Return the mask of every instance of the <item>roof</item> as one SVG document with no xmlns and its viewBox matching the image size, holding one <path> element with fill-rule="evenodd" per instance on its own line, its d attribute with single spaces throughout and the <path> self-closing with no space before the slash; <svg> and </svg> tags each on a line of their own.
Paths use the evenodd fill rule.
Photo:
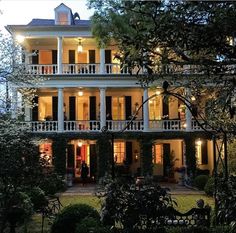
<svg viewBox="0 0 236 233">
<path fill-rule="evenodd" d="M 55 20 L 53 19 L 32 19 L 32 20 L 29 24 L 28 22 L 28 26 L 54 26 L 55 24 Z M 74 20 L 75 24 L 73 25 L 82 26 L 89 27 L 91 23 L 91 21 L 89 20 Z M 64 24 L 63 26 L 65 26 Z"/>
</svg>

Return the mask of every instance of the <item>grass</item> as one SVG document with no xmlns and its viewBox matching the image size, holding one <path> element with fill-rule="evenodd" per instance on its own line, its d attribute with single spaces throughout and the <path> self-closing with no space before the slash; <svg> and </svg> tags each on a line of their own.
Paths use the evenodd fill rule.
<svg viewBox="0 0 236 233">
<path fill-rule="evenodd" d="M 181 212 L 185 212 L 196 206 L 196 201 L 202 198 L 205 202 L 205 204 L 209 204 L 211 206 L 215 205 L 214 204 L 214 199 L 206 196 L 207 195 L 172 195 L 173 199 L 178 203 L 178 207 L 174 207 Z M 90 195 L 88 196 L 77 195 L 73 196 L 61 196 L 60 198 L 61 204 L 62 202 L 63 207 L 70 205 L 70 204 L 81 203 L 87 204 L 95 208 L 99 211 L 100 209 L 100 202 L 98 198 L 94 196 Z M 29 222 L 28 229 L 28 233 L 41 233 L 41 216 L 39 215 L 35 215 L 30 223 Z M 47 221 L 45 221 L 44 233 L 49 233 L 50 231 L 50 223 Z"/>
<path fill-rule="evenodd" d="M 210 205 L 212 208 L 214 205 L 214 199 L 205 195 L 200 195 L 201 194 L 197 195 L 172 195 L 172 197 L 177 203 L 179 205 L 174 208 L 183 213 L 188 211 L 189 210 L 194 207 L 196 207 L 196 201 L 200 199 L 203 199 L 205 203 L 206 204 Z"/>
</svg>

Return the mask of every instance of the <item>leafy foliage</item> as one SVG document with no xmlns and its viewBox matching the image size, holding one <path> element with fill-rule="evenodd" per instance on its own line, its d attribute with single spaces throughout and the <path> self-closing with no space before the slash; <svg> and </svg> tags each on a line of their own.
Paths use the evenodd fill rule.
<svg viewBox="0 0 236 233">
<path fill-rule="evenodd" d="M 217 194 L 218 207 L 219 211 L 218 212 L 218 216 L 217 216 L 220 223 L 225 223 L 230 224 L 233 228 L 232 232 L 235 232 L 236 228 L 236 195 L 235 197 L 236 189 L 236 178 L 235 176 L 231 176 L 228 181 L 229 182 L 225 182 L 223 179 L 219 180 L 218 184 L 219 188 Z"/>
<path fill-rule="evenodd" d="M 45 205 L 45 192 L 39 188 L 40 186 L 45 180 L 48 174 L 45 172 L 47 168 L 47 161 L 46 161 L 40 157 L 36 139 L 33 140 L 27 128 L 20 127 L 19 122 L 5 119 L 0 119 L 0 195 L 0 199 L 2 211 L 3 221 L 1 225 L 1 230 L 5 229 L 9 220 L 9 210 L 11 213 L 11 217 L 15 210 L 18 214 L 14 218 L 17 223 L 23 223 L 22 218 L 26 221 L 33 212 L 33 210 L 37 210 Z M 16 225 L 12 223 L 13 226 Z"/>
<path fill-rule="evenodd" d="M 25 58 L 33 56 L 20 48 L 22 47 L 10 36 L 5 36 L 0 33 L 0 85 L 1 85 L 0 92 L 0 113 L 3 114 L 9 113 L 13 110 L 17 110 L 18 115 L 22 115 L 22 106 L 25 107 L 25 106 L 30 107 L 34 105 L 32 101 L 35 95 L 36 89 L 35 89 L 38 85 L 44 81 L 44 78 L 40 76 L 29 74 L 25 66 Z M 20 108 L 14 109 L 18 104 L 18 100 L 12 99 L 12 91 L 15 91 L 15 88 L 18 88 L 17 91 L 20 92 L 23 97 Z"/>
<path fill-rule="evenodd" d="M 200 190 L 204 190 L 204 188 L 209 178 L 207 175 L 200 175 L 196 177 L 195 176 L 194 182 L 194 186 L 198 188 Z"/>
<path fill-rule="evenodd" d="M 204 188 L 205 193 L 210 196 L 213 196 L 214 192 L 214 188 L 215 184 L 214 183 L 215 181 L 213 177 L 210 177 L 207 181 L 207 182 Z"/>
<path fill-rule="evenodd" d="M 164 189 L 157 185 L 146 185 L 139 189 L 133 185 L 121 183 L 114 181 L 105 186 L 105 191 L 97 195 L 103 200 L 101 213 L 102 219 L 103 224 L 113 226 L 121 225 L 125 233 L 126 232 L 132 232 L 140 228 L 144 227 L 148 230 L 149 229 L 153 229 L 157 227 L 154 220 L 160 217 L 167 208 L 168 206 L 172 206 L 173 202 L 170 195 L 166 189 Z M 143 224 L 140 216 L 145 216 L 147 220 L 146 226 L 141 225 Z"/>
<path fill-rule="evenodd" d="M 236 15 L 236 3 L 227 1 L 214 1 L 210 2 L 198 1 L 139 1 L 133 0 L 129 1 L 123 0 L 89 0 L 89 6 L 95 10 L 92 20 L 93 33 L 102 48 L 109 44 L 116 44 L 121 52 L 114 57 L 121 61 L 123 68 L 128 68 L 131 74 L 135 74 L 140 82 L 141 86 L 148 86 L 155 80 L 158 85 L 164 78 L 167 79 L 172 72 L 176 73 L 171 76 L 171 82 L 191 88 L 192 94 L 196 99 L 195 103 L 199 103 L 203 96 L 208 96 L 206 107 L 202 106 L 197 115 L 200 118 L 206 119 L 208 124 L 215 130 L 221 129 L 235 131 L 236 122 L 233 116 L 235 109 L 233 103 L 235 100 L 235 63 L 236 53 L 234 40 L 236 28 L 233 20 Z M 211 87 L 205 87 L 210 81 Z M 186 74 L 189 78 L 185 79 Z M 197 73 L 201 75 L 194 75 Z"/>
<path fill-rule="evenodd" d="M 85 217 L 90 217 L 98 221 L 100 217 L 97 211 L 92 207 L 88 205 L 84 204 L 73 204 L 75 205 L 70 205 L 64 208 L 58 215 L 53 223 L 51 230 L 52 233 L 62 233 L 66 232 L 75 233 L 76 231 L 76 225 L 82 221 L 82 219 L 87 218 Z"/>
</svg>

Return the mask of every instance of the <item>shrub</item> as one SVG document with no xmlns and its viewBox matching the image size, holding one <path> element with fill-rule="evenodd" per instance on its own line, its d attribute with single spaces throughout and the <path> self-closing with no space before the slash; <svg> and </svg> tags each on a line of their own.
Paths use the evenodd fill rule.
<svg viewBox="0 0 236 233">
<path fill-rule="evenodd" d="M 91 217 L 95 219 L 99 220 L 100 217 L 98 212 L 92 207 L 88 205 L 84 204 L 73 204 L 75 205 L 70 205 L 64 208 L 58 215 L 52 225 L 51 232 L 52 233 L 63 233 L 67 232 L 71 233 L 75 233 L 76 227 L 76 225 L 81 222 L 80 221 L 86 217 Z"/>
<path fill-rule="evenodd" d="M 80 223 L 78 225 L 77 223 L 76 231 L 74 232 L 79 233 L 86 233 L 90 232 L 97 233 L 110 233 L 111 231 L 107 228 L 103 227 L 99 221 L 98 220 L 91 217 L 87 217 L 83 219 L 82 219 Z"/>
<path fill-rule="evenodd" d="M 42 189 L 38 187 L 35 187 L 30 191 L 29 196 L 30 197 L 32 204 L 33 202 L 33 207 L 35 211 L 37 211 L 41 209 L 46 206 L 48 202 L 46 198 L 45 193 Z"/>
<path fill-rule="evenodd" d="M 66 188 L 65 182 L 63 181 L 62 177 L 53 172 L 52 173 L 48 173 L 45 179 L 41 182 L 40 187 L 45 193 L 47 195 L 51 195 L 55 194 L 55 193 L 60 191 L 64 191 Z"/>
<path fill-rule="evenodd" d="M 212 177 L 210 177 L 207 182 L 204 188 L 205 193 L 210 196 L 213 196 L 214 192 L 214 178 Z"/>
<path fill-rule="evenodd" d="M 199 190 L 203 190 L 209 178 L 207 175 L 200 175 L 196 177 L 195 176 L 194 182 L 194 186 L 198 188 Z"/>
<path fill-rule="evenodd" d="M 168 207 L 173 205 L 173 202 L 167 190 L 160 187 L 160 186 L 153 184 L 147 184 L 139 190 L 132 185 L 124 184 L 114 181 L 109 184 L 105 186 L 105 191 L 101 193 L 101 197 L 103 202 L 102 206 L 101 215 L 102 221 L 104 225 L 115 226 L 115 222 L 120 223 L 122 226 L 124 231 L 130 232 L 134 232 L 141 228 L 147 228 L 144 230 L 151 230 L 157 227 L 155 221 L 162 212 L 167 210 Z M 143 219 L 140 218 L 140 216 L 146 216 L 149 223 L 144 226 Z"/>
</svg>

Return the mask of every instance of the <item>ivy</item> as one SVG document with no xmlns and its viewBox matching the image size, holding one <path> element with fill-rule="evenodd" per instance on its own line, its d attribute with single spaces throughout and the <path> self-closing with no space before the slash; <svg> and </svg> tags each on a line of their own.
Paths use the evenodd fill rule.
<svg viewBox="0 0 236 233">
<path fill-rule="evenodd" d="M 108 173 L 111 169 L 111 146 L 110 141 L 107 135 L 103 135 L 103 137 L 98 138 L 96 145 L 97 163 L 97 177 L 100 178 L 105 176 L 107 171 Z"/>
<path fill-rule="evenodd" d="M 54 138 L 52 146 L 53 158 L 53 162 L 55 169 L 56 172 L 61 175 L 65 175 L 66 173 L 66 151 L 67 141 L 66 139 L 62 137 L 59 137 L 55 139 Z"/>
<path fill-rule="evenodd" d="M 151 140 L 148 138 L 143 138 L 141 141 L 140 145 L 141 149 L 141 154 L 140 152 L 141 158 L 141 173 L 143 176 L 152 175 L 153 173 L 152 156 L 152 140 Z"/>
</svg>

